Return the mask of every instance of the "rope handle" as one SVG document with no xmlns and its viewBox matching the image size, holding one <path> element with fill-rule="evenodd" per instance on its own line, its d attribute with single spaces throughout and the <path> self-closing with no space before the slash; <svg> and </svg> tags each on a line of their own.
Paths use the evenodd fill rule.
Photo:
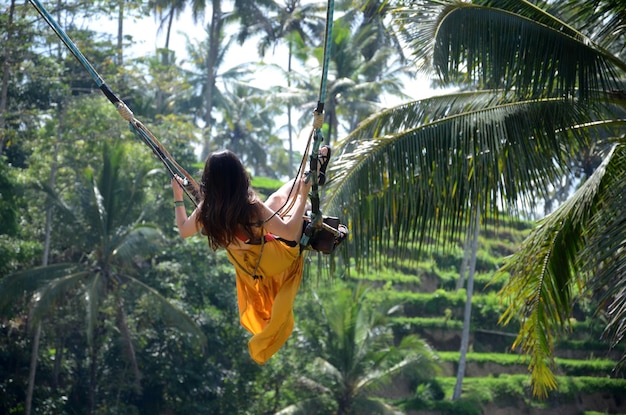
<svg viewBox="0 0 626 415">
<path fill-rule="evenodd" d="M 318 112 L 316 109 L 313 114 L 313 128 L 317 130 L 321 129 L 323 126 L 324 120 L 324 116 L 323 112 Z"/>
<path fill-rule="evenodd" d="M 187 195 L 194 204 L 198 206 L 201 196 L 199 186 L 195 180 L 176 162 L 165 148 L 151 132 L 139 121 L 135 118 L 133 113 L 123 101 L 119 100 L 114 104 L 120 116 L 130 124 L 131 128 L 152 150 L 163 163 L 172 177 L 178 173 L 184 178 L 184 182 L 181 186 Z"/>
</svg>

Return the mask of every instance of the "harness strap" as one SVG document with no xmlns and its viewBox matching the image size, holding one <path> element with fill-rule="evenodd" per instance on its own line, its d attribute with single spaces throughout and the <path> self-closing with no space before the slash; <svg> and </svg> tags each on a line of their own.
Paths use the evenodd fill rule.
<svg viewBox="0 0 626 415">
<path fill-rule="evenodd" d="M 244 266 L 240 264 L 228 249 L 227 254 L 234 264 L 242 271 L 250 276 L 255 280 L 262 279 L 262 276 L 257 274 L 262 257 L 265 245 L 268 242 L 278 241 L 292 248 L 297 246 L 298 242 L 284 239 L 276 235 L 269 233 L 264 233 L 262 237 L 255 240 L 249 239 L 245 240 L 244 236 L 238 233 L 236 237 L 243 242 L 250 245 L 261 245 L 261 249 L 259 253 L 258 259 L 253 272 L 249 272 Z"/>
<path fill-rule="evenodd" d="M 262 279 L 262 276 L 257 275 L 265 245 L 265 238 L 261 238 L 261 249 L 259 253 L 258 259 L 253 272 L 251 273 L 244 267 L 239 263 L 229 250 L 226 251 L 228 255 L 237 266 L 244 272 L 249 275 L 255 280 Z"/>
</svg>

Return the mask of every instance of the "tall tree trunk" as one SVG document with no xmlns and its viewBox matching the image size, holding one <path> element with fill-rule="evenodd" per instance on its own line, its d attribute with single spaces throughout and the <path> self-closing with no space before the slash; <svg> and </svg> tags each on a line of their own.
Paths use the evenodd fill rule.
<svg viewBox="0 0 626 415">
<path fill-rule="evenodd" d="M 476 207 L 473 229 L 468 230 L 473 235 L 471 247 L 471 258 L 467 283 L 466 300 L 464 314 L 464 322 L 460 350 L 460 356 L 455 387 L 453 393 L 452 400 L 457 400 L 461 396 L 463 380 L 465 375 L 467 353 L 469 348 L 470 323 L 471 317 L 472 301 L 477 249 L 478 247 L 478 238 L 480 226 L 480 208 Z"/>
<path fill-rule="evenodd" d="M 8 87 L 10 67 L 13 29 L 13 20 L 15 8 L 15 0 L 11 0 L 9 10 L 7 31 L 4 50 L 4 59 L 2 83 L 0 93 L 0 156 L 3 152 L 6 138 L 6 120 L 8 97 Z"/>
<path fill-rule="evenodd" d="M 30 366 L 25 405 L 25 415 L 30 415 L 32 404 L 32 399 L 34 388 L 41 330 L 41 321 L 37 321 L 37 326 L 34 334 L 31 352 Z M 54 146 L 49 185 L 52 190 L 55 187 L 58 168 L 58 157 L 59 147 L 62 135 L 64 114 L 62 107 L 64 106 L 59 104 L 59 111 L 57 112 L 58 122 L 56 141 Z M 49 264 L 49 257 L 51 234 L 51 228 L 53 209 L 53 203 L 48 203 L 49 208 L 46 212 L 45 230 L 44 239 L 44 249 L 42 259 L 42 265 L 45 266 Z"/>
<path fill-rule="evenodd" d="M 40 320 L 38 320 L 33 339 L 27 388 L 24 415 L 30 415 L 32 407 L 32 400 L 36 375 L 36 371 L 40 338 L 42 329 Z M 58 104 L 57 118 L 58 122 L 57 127 L 57 131 L 51 166 L 50 176 L 48 184 L 50 189 L 54 189 L 58 170 L 58 156 L 60 143 L 62 138 L 64 121 L 64 101 Z M 49 258 L 51 234 L 53 207 L 53 203 L 47 203 L 48 208 L 46 212 L 46 218 L 44 230 L 44 249 L 42 257 L 42 265 L 47 266 L 49 262 Z M 61 59 L 61 45 L 59 41 L 58 58 Z M 57 5 L 60 14 L 61 9 L 59 0 Z"/>
<path fill-rule="evenodd" d="M 89 386 L 88 391 L 89 415 L 95 414 L 96 398 L 96 393 L 97 365 L 97 358 L 96 347 L 93 343 L 87 347 L 89 347 Z"/>
<path fill-rule="evenodd" d="M 292 107 L 290 102 L 288 102 L 287 113 L 288 130 L 289 158 L 289 176 L 294 178 L 295 174 L 294 172 L 293 155 L 293 139 L 292 116 Z M 288 41 L 288 72 L 287 76 L 288 88 L 292 87 L 291 86 L 292 57 L 292 42 L 290 38 Z"/>
<path fill-rule="evenodd" d="M 117 44 L 117 54 L 118 52 L 117 61 L 117 65 L 121 67 L 123 64 L 123 28 L 124 20 L 125 4 L 125 0 L 119 0 L 118 21 Z"/>
<path fill-rule="evenodd" d="M 127 322 L 126 315 L 123 308 L 123 303 L 120 298 L 117 305 L 118 309 L 119 328 L 123 338 L 127 356 L 130 361 L 135 381 L 135 392 L 140 395 L 141 392 L 141 377 L 138 366 L 135 352 Z"/>
<path fill-rule="evenodd" d="M 64 358 L 64 353 L 66 341 L 67 338 L 65 332 L 60 334 L 61 338 L 57 338 L 57 343 L 56 343 L 54 359 L 54 364 L 52 380 L 53 390 L 56 391 L 59 385 L 59 377 L 61 372 L 62 362 Z"/>
<path fill-rule="evenodd" d="M 169 50 L 170 39 L 172 26 L 173 26 L 173 22 L 175 14 L 173 7 L 168 17 L 168 21 L 165 40 L 164 49 Z M 165 59 L 168 59 L 168 56 L 166 54 Z M 167 65 L 167 61 L 163 62 Z"/>
<path fill-rule="evenodd" d="M 167 25 L 165 43 L 163 48 L 160 52 L 161 62 L 164 68 L 167 68 L 170 64 L 170 58 L 172 54 L 169 48 L 171 32 L 172 27 L 175 14 L 173 7 L 168 16 L 168 21 Z M 156 109 L 157 113 L 165 113 L 165 105 L 166 95 L 164 91 L 159 87 L 156 92 Z"/>
<path fill-rule="evenodd" d="M 471 251 L 471 247 L 472 239 L 473 234 L 471 232 L 467 232 L 466 238 L 464 246 L 464 255 L 461 266 L 459 274 L 459 280 L 457 281 L 456 288 L 457 291 L 463 287 L 465 282 L 465 276 L 467 271 L 469 259 Z"/>
<path fill-rule="evenodd" d="M 26 397 L 24 413 L 26 415 L 30 415 L 32 406 L 32 399 L 34 388 L 35 379 L 38 356 L 39 345 L 41 332 L 41 323 L 42 322 L 38 321 L 33 338 L 31 353 L 29 373 Z"/>
<path fill-rule="evenodd" d="M 212 16 L 209 31 L 209 47 L 206 65 L 207 77 L 205 91 L 205 102 L 206 110 L 204 120 L 205 124 L 204 129 L 203 136 L 204 144 L 203 142 L 202 158 L 206 157 L 210 152 L 211 130 L 211 120 L 213 93 L 217 72 L 219 50 L 221 43 L 222 29 L 223 23 L 221 7 L 221 0 L 212 0 Z"/>
</svg>

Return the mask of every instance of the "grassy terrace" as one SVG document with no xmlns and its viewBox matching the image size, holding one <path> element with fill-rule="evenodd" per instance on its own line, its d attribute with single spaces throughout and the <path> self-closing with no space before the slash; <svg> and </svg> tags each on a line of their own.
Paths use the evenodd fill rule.
<svg viewBox="0 0 626 415">
<path fill-rule="evenodd" d="M 567 413 L 586 415 L 597 413 L 585 408 L 594 405 L 600 405 L 607 409 L 612 406 L 617 406 L 612 401 L 612 396 L 622 396 L 626 388 L 626 379 L 618 379 L 582 376 L 578 377 L 562 376 L 557 377 L 559 390 L 552 393 L 548 399 L 540 400 L 533 398 L 529 383 L 528 376 L 524 375 L 502 375 L 495 377 L 466 378 L 463 387 L 465 398 L 455 401 L 450 400 L 456 381 L 455 377 L 440 377 L 435 380 L 439 393 L 436 399 L 424 399 L 418 393 L 415 398 L 398 403 L 406 410 L 428 410 L 443 415 L 478 415 L 490 413 L 490 408 L 509 408 L 509 412 L 499 412 L 506 413 L 524 408 L 534 408 L 546 414 Z M 583 401 L 577 400 L 579 396 L 593 397 Z M 518 413 L 531 413 L 527 409 Z M 617 413 L 609 409 L 609 413 Z"/>
<path fill-rule="evenodd" d="M 494 280 L 494 274 L 505 256 L 512 254 L 528 232 L 528 223 L 503 220 L 498 225 L 510 227 L 497 230 L 491 225 L 481 230 L 474 283 L 470 332 L 470 351 L 467 358 L 462 400 L 450 402 L 458 371 L 459 349 L 466 298 L 465 288 L 457 289 L 463 255 L 462 240 L 447 241 L 447 250 L 432 247 L 446 245 L 438 241 L 431 241 L 419 255 L 415 249 L 404 259 L 398 259 L 350 277 L 372 285 L 368 300 L 385 310 L 395 309 L 389 318 L 397 338 L 415 332 L 430 343 L 440 358 L 442 373 L 429 387 L 419 386 L 404 399 L 395 402 L 411 415 L 425 409 L 429 415 L 438 414 L 471 415 L 515 413 L 553 413 L 589 415 L 601 408 L 609 413 L 618 413 L 622 408 L 617 397 L 626 397 L 626 380 L 610 378 L 616 366 L 617 352 L 610 354 L 608 344 L 600 340 L 604 327 L 601 320 L 594 318 L 588 306 L 582 303 L 576 307 L 568 329 L 558 334 L 555 349 L 556 362 L 555 373 L 558 378 L 559 390 L 551 392 L 547 401 L 534 399 L 531 391 L 527 357 L 510 351 L 520 326 L 515 320 L 505 327 L 497 323 L 505 307 L 498 295 L 507 277 Z"/>
<path fill-rule="evenodd" d="M 616 362 L 610 359 L 602 358 L 594 358 L 587 360 L 556 358 L 557 369 L 557 373 L 567 376 L 599 376 L 604 377 L 611 373 L 615 367 Z M 525 366 L 529 363 L 527 359 L 524 355 L 496 353 L 468 353 L 466 361 L 479 364 L 493 363 L 503 367 L 521 365 Z M 439 352 L 438 354 L 441 361 L 456 364 L 459 360 L 459 352 Z"/>
</svg>

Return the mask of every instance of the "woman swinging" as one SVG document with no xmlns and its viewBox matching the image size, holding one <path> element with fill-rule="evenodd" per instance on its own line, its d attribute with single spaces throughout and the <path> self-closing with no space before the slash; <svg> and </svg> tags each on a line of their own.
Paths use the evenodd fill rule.
<svg viewBox="0 0 626 415">
<path fill-rule="evenodd" d="M 188 217 L 184 208 L 182 178 L 175 176 L 172 180 L 176 221 L 181 237 L 186 238 L 201 230 L 207 236 L 211 249 L 225 248 L 230 262 L 234 265 L 236 273 L 236 284 L 240 322 L 253 336 L 249 342 L 249 353 L 258 364 L 263 364 L 282 347 L 292 332 L 294 324 L 293 305 L 303 274 L 303 258 L 299 244 L 303 229 L 303 217 L 307 204 L 311 180 L 295 179 L 283 185 L 263 203 L 251 187 L 249 176 L 239 158 L 230 151 L 226 150 L 210 154 L 206 161 L 200 186 L 202 199 L 192 214 Z M 330 158 L 330 147 L 324 146 L 319 149 L 319 183 L 323 184 L 325 180 L 324 174 Z M 286 203 L 293 188 L 296 193 L 295 200 L 290 209 L 283 215 L 276 214 Z"/>
</svg>

